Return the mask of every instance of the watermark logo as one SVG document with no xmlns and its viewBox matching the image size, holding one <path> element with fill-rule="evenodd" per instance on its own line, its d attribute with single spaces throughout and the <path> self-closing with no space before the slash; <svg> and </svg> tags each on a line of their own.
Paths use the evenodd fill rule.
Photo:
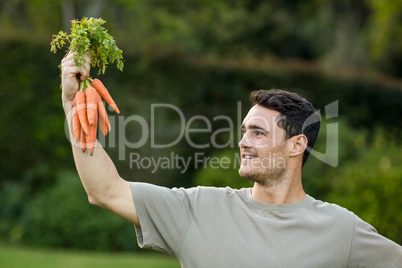
<svg viewBox="0 0 402 268">
<path fill-rule="evenodd" d="M 171 151 L 168 156 L 163 156 L 153 157 L 141 155 L 140 153 L 130 153 L 129 160 L 130 169 L 142 170 L 140 169 L 149 170 L 152 174 L 160 170 L 176 170 L 183 174 L 189 170 L 189 168 L 198 169 L 239 169 L 242 164 L 242 160 L 239 153 L 234 154 L 234 158 L 226 156 L 221 157 L 215 156 L 208 156 L 204 153 L 200 152 L 195 152 L 193 155 L 185 157 Z M 283 156 L 279 156 L 275 153 L 270 152 L 267 156 L 262 158 L 257 161 L 250 161 L 246 165 L 255 169 L 260 168 L 264 169 L 279 168 L 286 168 L 286 161 Z"/>
<path fill-rule="evenodd" d="M 337 167 L 339 160 L 339 126 L 337 121 L 333 123 L 326 123 L 326 149 L 325 153 L 318 152 L 312 148 L 308 147 L 306 148 L 310 153 L 313 156 L 325 163 L 333 167 Z M 325 106 L 325 119 L 330 119 L 338 117 L 339 103 L 338 101 L 335 101 Z M 320 117 L 320 111 L 315 112 L 319 115 L 317 116 L 310 116 L 303 125 L 303 129 L 312 124 L 317 122 Z"/>
</svg>

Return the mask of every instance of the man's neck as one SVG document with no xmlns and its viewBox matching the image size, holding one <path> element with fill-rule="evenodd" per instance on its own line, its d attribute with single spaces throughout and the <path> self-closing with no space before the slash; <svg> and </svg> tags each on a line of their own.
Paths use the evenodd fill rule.
<svg viewBox="0 0 402 268">
<path fill-rule="evenodd" d="M 306 197 L 301 181 L 301 171 L 295 174 L 287 176 L 287 179 L 283 180 L 280 184 L 274 185 L 262 185 L 258 183 L 254 183 L 254 187 L 252 189 L 252 197 L 257 201 L 268 204 L 286 204 L 295 203 L 300 201 Z"/>
</svg>

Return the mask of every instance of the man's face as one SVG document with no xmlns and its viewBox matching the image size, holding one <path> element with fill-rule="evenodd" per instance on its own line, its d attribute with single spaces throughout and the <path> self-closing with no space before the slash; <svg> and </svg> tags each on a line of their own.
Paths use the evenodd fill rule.
<svg viewBox="0 0 402 268">
<path fill-rule="evenodd" d="M 239 143 L 241 158 L 241 165 L 239 171 L 240 176 L 244 177 L 263 185 L 273 185 L 281 182 L 285 173 L 287 157 L 286 150 L 286 138 L 285 131 L 281 128 L 277 126 L 277 119 L 281 116 L 279 112 L 268 109 L 260 105 L 254 105 L 249 111 L 243 122 L 242 126 L 243 138 Z"/>
</svg>

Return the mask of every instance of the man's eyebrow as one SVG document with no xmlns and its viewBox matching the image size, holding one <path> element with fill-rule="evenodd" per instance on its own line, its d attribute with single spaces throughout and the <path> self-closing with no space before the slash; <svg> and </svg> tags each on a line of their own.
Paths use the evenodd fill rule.
<svg viewBox="0 0 402 268">
<path fill-rule="evenodd" d="M 269 131 L 262 127 L 254 124 L 251 124 L 246 128 L 250 129 L 254 129 L 259 130 L 263 132 L 269 133 Z M 242 123 L 241 129 L 246 129 L 245 125 L 243 124 Z"/>
</svg>

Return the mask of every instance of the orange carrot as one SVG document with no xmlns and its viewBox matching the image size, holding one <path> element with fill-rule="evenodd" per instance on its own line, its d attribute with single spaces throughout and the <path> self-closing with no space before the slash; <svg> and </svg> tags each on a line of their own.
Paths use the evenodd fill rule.
<svg viewBox="0 0 402 268">
<path fill-rule="evenodd" d="M 85 152 L 86 150 L 86 137 L 85 133 L 83 129 L 81 129 L 80 145 L 82 152 Z"/>
<path fill-rule="evenodd" d="M 102 116 L 101 117 L 99 113 L 98 115 L 99 121 L 99 125 L 102 132 L 104 136 L 106 136 L 108 132 L 108 129 L 104 120 Z"/>
<path fill-rule="evenodd" d="M 81 131 L 81 127 L 78 116 L 76 104 L 76 100 L 74 97 L 72 105 L 72 122 L 73 134 L 76 141 L 79 141 Z"/>
<path fill-rule="evenodd" d="M 98 101 L 97 94 L 98 94 L 96 90 L 92 87 L 87 87 L 87 88 L 85 91 L 86 104 L 88 123 L 89 121 L 90 126 L 94 126 L 93 125 L 96 119 L 98 112 L 97 107 L 97 99 Z"/>
<path fill-rule="evenodd" d="M 93 79 L 91 83 L 92 87 L 94 87 L 105 101 L 119 114 L 120 112 L 116 104 L 112 98 L 108 91 L 101 81 L 99 79 L 95 78 L 96 79 Z"/>
<path fill-rule="evenodd" d="M 98 93 L 98 99 L 97 104 L 98 102 L 98 107 L 99 115 L 100 115 L 99 119 L 102 118 L 105 124 L 109 132 L 111 129 L 110 123 L 107 112 L 101 99 L 100 95 Z"/>
<path fill-rule="evenodd" d="M 87 117 L 86 106 L 86 100 L 84 91 L 78 91 L 75 96 L 76 102 L 77 111 L 79 119 L 81 126 L 85 133 L 86 134 L 88 134 L 89 125 Z"/>
<path fill-rule="evenodd" d="M 96 118 L 93 125 L 89 128 L 89 132 L 86 138 L 88 152 L 89 152 L 92 157 L 94 151 L 96 139 L 97 129 L 97 122 L 98 118 L 96 113 Z"/>
</svg>

